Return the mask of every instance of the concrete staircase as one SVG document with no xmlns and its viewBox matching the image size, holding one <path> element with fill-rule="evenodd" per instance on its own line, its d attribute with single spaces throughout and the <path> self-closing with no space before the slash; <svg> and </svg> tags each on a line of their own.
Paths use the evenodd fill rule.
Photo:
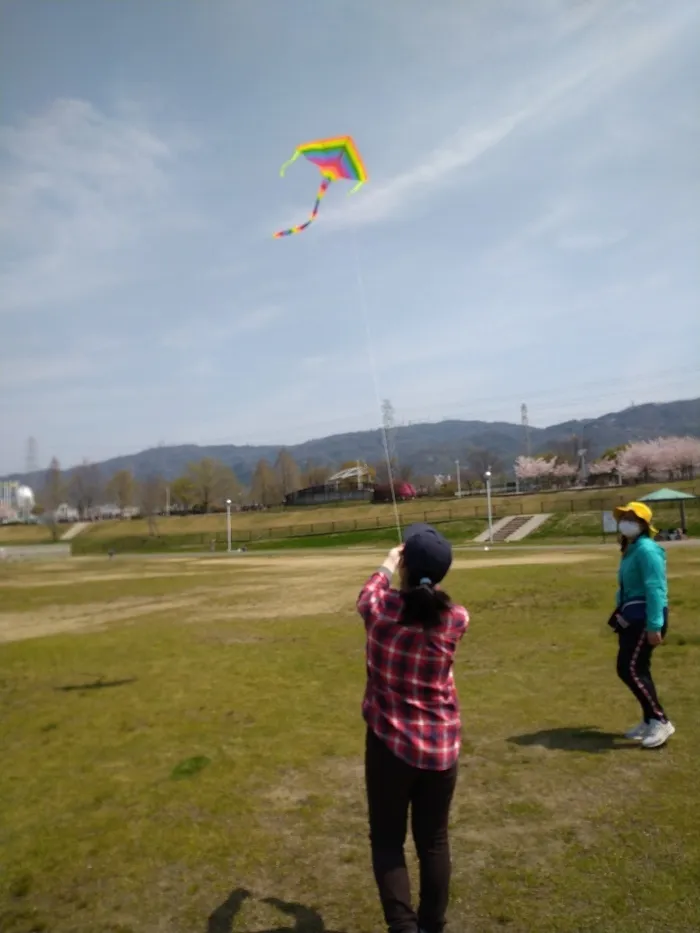
<svg viewBox="0 0 700 933">
<path fill-rule="evenodd" d="M 493 523 L 493 529 L 494 541 L 496 536 L 500 531 L 500 530 L 509 524 L 513 520 L 513 516 L 508 516 L 498 520 Z M 474 540 L 478 543 L 489 543 L 489 532 L 488 527 L 484 532 L 480 533 Z"/>
<path fill-rule="evenodd" d="M 524 516 L 527 520 L 513 531 L 509 535 L 506 540 L 508 543 L 522 540 L 544 524 L 551 516 L 551 513 L 541 513 L 533 516 Z"/>
<path fill-rule="evenodd" d="M 529 521 L 530 516 L 517 516 L 512 518 L 492 535 L 494 543 L 501 543 L 510 541 L 512 536 L 521 528 Z"/>
<path fill-rule="evenodd" d="M 550 513 L 533 515 L 508 516 L 497 521 L 493 525 L 493 543 L 508 543 L 522 540 L 542 525 L 550 518 Z M 489 537 L 488 529 L 475 538 L 476 543 L 489 543 Z"/>
<path fill-rule="evenodd" d="M 60 540 L 64 542 L 72 540 L 89 526 L 90 522 L 77 522 L 61 536 Z"/>
</svg>

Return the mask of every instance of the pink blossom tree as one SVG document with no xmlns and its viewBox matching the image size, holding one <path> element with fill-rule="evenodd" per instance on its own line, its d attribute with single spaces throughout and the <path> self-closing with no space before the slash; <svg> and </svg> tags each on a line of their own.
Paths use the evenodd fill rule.
<svg viewBox="0 0 700 933">
<path fill-rule="evenodd" d="M 554 475 L 556 463 L 556 458 L 548 460 L 542 457 L 537 458 L 521 456 L 515 462 L 514 468 L 515 474 L 518 480 L 526 483 L 531 482 L 538 486 L 544 483 L 551 482 Z"/>
<path fill-rule="evenodd" d="M 577 467 L 572 464 L 565 462 L 556 463 L 553 468 L 553 476 L 563 485 L 570 485 L 573 480 L 577 475 L 578 472 Z"/>
<path fill-rule="evenodd" d="M 663 446 L 659 464 L 662 469 L 668 472 L 669 478 L 693 479 L 696 471 L 700 470 L 700 439 L 689 436 L 683 437 L 671 437 L 659 439 Z"/>
<path fill-rule="evenodd" d="M 616 472 L 617 468 L 617 464 L 615 460 L 610 460 L 602 459 L 590 463 L 588 466 L 589 475 L 598 476 L 610 475 Z"/>
<path fill-rule="evenodd" d="M 700 467 L 700 439 L 688 436 L 684 437 L 669 436 L 657 438 L 653 440 L 632 443 L 618 454 L 617 461 L 618 470 L 624 479 L 639 479 L 646 481 L 653 479 L 671 480 L 678 479 L 692 479 Z"/>
</svg>

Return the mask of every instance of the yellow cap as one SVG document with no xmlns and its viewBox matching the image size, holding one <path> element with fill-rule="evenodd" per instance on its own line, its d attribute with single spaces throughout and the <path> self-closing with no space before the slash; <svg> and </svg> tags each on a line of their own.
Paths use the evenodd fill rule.
<svg viewBox="0 0 700 933">
<path fill-rule="evenodd" d="M 652 511 L 645 503 L 639 502 L 631 502 L 623 506 L 619 506 L 614 509 L 614 517 L 619 521 L 623 514 L 631 512 L 648 525 L 650 531 L 654 536 L 658 533 L 657 529 L 653 526 L 652 521 L 653 515 Z"/>
</svg>

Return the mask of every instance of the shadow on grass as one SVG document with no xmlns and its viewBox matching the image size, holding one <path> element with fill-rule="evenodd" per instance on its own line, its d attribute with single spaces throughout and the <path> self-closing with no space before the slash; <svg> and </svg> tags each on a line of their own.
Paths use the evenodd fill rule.
<svg viewBox="0 0 700 933">
<path fill-rule="evenodd" d="M 283 901 L 273 897 L 260 899 L 262 903 L 275 907 L 280 912 L 289 916 L 293 922 L 286 926 L 277 927 L 267 930 L 256 931 L 256 933 L 337 933 L 326 929 L 323 919 L 315 910 L 296 903 Z M 234 933 L 234 922 L 245 901 L 254 896 L 245 889 L 235 889 L 223 903 L 215 909 L 208 919 L 206 933 Z"/>
<path fill-rule="evenodd" d="M 102 680 L 101 678 L 89 683 L 60 686 L 53 688 L 57 691 L 64 692 L 90 690 L 94 690 L 117 687 L 129 684 L 136 682 L 136 678 L 130 678 L 108 681 Z"/>
<path fill-rule="evenodd" d="M 618 734 L 601 731 L 591 726 L 581 727 L 564 727 L 542 730 L 537 732 L 513 736 L 508 739 L 510 743 L 522 746 L 539 746 L 550 750 L 581 751 L 596 754 L 612 751 L 636 749 L 639 744 L 631 742 Z"/>
</svg>

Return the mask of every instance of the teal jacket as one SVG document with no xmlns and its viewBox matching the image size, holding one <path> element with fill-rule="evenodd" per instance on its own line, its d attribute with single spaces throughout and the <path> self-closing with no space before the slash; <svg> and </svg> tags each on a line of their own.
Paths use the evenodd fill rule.
<svg viewBox="0 0 700 933">
<path fill-rule="evenodd" d="M 617 595 L 618 608 L 624 603 L 637 599 L 646 600 L 646 629 L 652 631 L 660 631 L 663 626 L 664 609 L 668 607 L 668 596 L 666 566 L 666 554 L 663 548 L 646 535 L 629 544 L 620 563 L 618 578 L 619 587 Z"/>
</svg>

